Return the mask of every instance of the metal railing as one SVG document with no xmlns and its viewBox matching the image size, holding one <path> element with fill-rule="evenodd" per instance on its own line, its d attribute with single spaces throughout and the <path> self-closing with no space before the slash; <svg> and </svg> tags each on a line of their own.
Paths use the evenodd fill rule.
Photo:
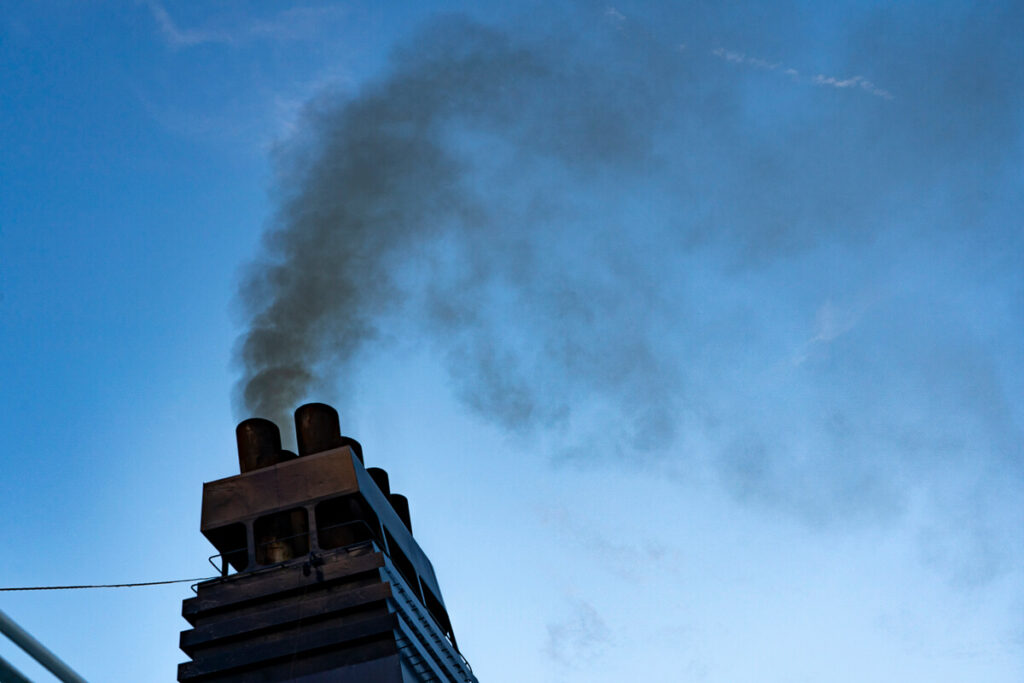
<svg viewBox="0 0 1024 683">
<path fill-rule="evenodd" d="M 401 622 L 411 629 L 417 640 L 407 642 L 413 652 L 417 652 L 419 657 L 429 657 L 431 670 L 436 667 L 451 674 L 458 672 L 461 680 L 473 683 L 477 680 L 468 661 L 455 646 L 439 622 L 414 593 L 396 567 L 389 563 L 385 568 L 385 575 L 396 589 L 392 598 L 401 617 Z M 416 642 L 427 642 L 431 640 L 441 648 L 432 653 L 414 644 Z"/>
<path fill-rule="evenodd" d="M 367 545 L 378 548 L 384 552 L 392 563 L 390 550 L 383 541 L 379 530 L 375 532 L 373 527 L 364 520 L 353 520 L 348 522 L 317 528 L 318 541 L 316 550 L 347 551 Z M 343 545 L 333 546 L 325 548 L 319 541 L 325 532 L 353 527 L 365 530 L 365 537 Z M 207 560 L 220 574 L 221 578 L 227 577 L 231 566 L 229 556 L 244 557 L 246 561 L 241 570 L 248 568 L 249 563 L 248 546 L 212 555 Z M 422 601 L 417 591 L 413 590 L 413 594 L 423 609 L 422 615 L 425 615 L 436 628 L 437 632 L 450 647 L 456 656 L 472 675 L 472 667 L 448 635 L 446 629 Z M 281 561 L 259 565 L 260 569 L 274 568 L 315 551 L 307 541 L 307 553 L 302 553 Z M 299 538 L 309 538 L 311 533 L 307 532 L 271 540 L 257 545 L 257 551 L 254 556 L 259 557 L 258 549 L 263 546 Z M 404 583 L 409 583 L 403 574 L 395 567 L 391 574 L 401 577 Z M 192 589 L 196 593 L 198 584 L 193 584 Z M 214 561 L 220 557 L 219 565 Z M 396 576 L 391 576 L 392 582 Z"/>
<path fill-rule="evenodd" d="M 317 528 L 318 537 L 324 536 L 326 532 L 347 528 L 365 529 L 365 536 L 349 543 L 325 547 L 323 543 L 317 542 L 317 550 L 345 550 L 374 541 L 383 547 L 380 537 L 380 532 L 375 533 L 372 527 L 364 520 L 353 520 L 338 524 Z M 249 567 L 249 561 L 248 546 L 214 554 L 208 557 L 209 564 L 224 577 L 229 576 L 233 560 L 244 559 L 244 562 L 234 562 L 242 565 L 237 571 L 241 571 Z M 272 545 L 300 538 L 309 539 L 311 533 L 307 532 L 272 539 L 256 545 L 255 558 L 260 558 L 260 548 L 267 548 Z M 275 562 L 255 563 L 260 567 L 273 567 L 305 555 L 312 549 L 307 539 L 305 552 L 297 553 L 293 556 Z"/>
<path fill-rule="evenodd" d="M 0 610 L 0 632 L 8 638 L 64 683 L 86 683 L 86 681 L 37 640 Z M 13 683 L 20 683 L 19 676 L 25 681 L 29 680 L 17 671 L 14 667 L 4 660 L 0 659 L 3 667 L 0 672 L 5 674 L 3 680 Z"/>
</svg>

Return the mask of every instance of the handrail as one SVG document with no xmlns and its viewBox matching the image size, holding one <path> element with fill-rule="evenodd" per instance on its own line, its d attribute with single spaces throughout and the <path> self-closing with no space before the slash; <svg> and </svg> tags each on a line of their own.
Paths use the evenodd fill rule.
<svg viewBox="0 0 1024 683">
<path fill-rule="evenodd" d="M 0 658 L 0 681 L 4 681 L 4 683 L 32 683 L 31 680 L 24 676 L 18 669 L 1 657 Z"/>
<path fill-rule="evenodd" d="M 246 559 L 247 557 L 247 547 L 243 547 L 216 554 L 209 556 L 208 561 L 213 567 L 216 570 L 220 572 L 222 577 L 228 574 L 229 561 L 227 557 L 239 553 L 246 553 Z M 214 558 L 219 558 L 221 558 L 221 565 L 219 566 L 214 562 Z"/>
<path fill-rule="evenodd" d="M 86 681 L 55 655 L 5 614 L 0 610 L 0 632 L 6 636 L 61 681 L 65 683 L 86 683 Z"/>
<path fill-rule="evenodd" d="M 317 528 L 318 536 L 323 532 L 329 531 L 346 527 L 359 526 L 365 527 L 370 538 L 331 548 L 318 547 L 318 550 L 346 550 L 369 543 L 379 547 L 392 562 L 390 548 L 380 539 L 381 533 L 374 531 L 373 527 L 364 520 L 359 519 Z M 445 642 L 449 644 L 461 663 L 467 667 L 472 675 L 472 666 L 449 637 L 444 627 L 422 601 L 418 599 L 423 608 L 423 612 L 430 620 Z M 243 547 L 211 555 L 207 561 L 217 570 L 221 572 L 221 578 L 227 577 L 230 565 L 226 557 L 234 554 L 245 553 L 248 560 L 248 547 Z M 258 544 L 256 548 L 283 541 L 310 536 L 310 531 L 278 538 Z M 284 561 L 262 565 L 258 565 L 261 569 L 274 567 L 299 558 L 298 556 Z M 220 567 L 214 562 L 214 558 L 221 558 Z M 396 574 L 407 582 L 400 572 Z M 196 592 L 198 583 L 191 588 Z"/>
<path fill-rule="evenodd" d="M 344 527 L 346 526 L 361 525 L 366 528 L 372 538 L 379 538 L 380 534 L 379 529 L 376 533 L 366 520 L 357 519 L 341 523 L 322 527 L 318 527 L 318 536 L 320 532 Z"/>
<path fill-rule="evenodd" d="M 405 587 L 397 586 L 398 591 L 394 597 L 399 604 L 403 601 L 409 605 L 409 609 L 415 617 L 417 617 L 426 628 L 433 628 L 435 635 L 440 637 L 440 640 L 448 646 L 449 656 L 454 655 L 458 664 L 464 665 L 472 679 L 477 680 L 470 664 L 450 639 L 442 626 L 423 602 L 418 599 L 412 599 L 416 596 L 398 569 L 390 562 L 385 568 L 385 574 L 391 582 L 400 581 Z"/>
</svg>

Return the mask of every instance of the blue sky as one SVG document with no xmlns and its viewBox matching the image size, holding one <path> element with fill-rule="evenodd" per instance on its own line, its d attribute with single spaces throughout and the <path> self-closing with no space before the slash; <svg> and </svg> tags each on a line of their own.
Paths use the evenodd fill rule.
<svg viewBox="0 0 1024 683">
<path fill-rule="evenodd" d="M 198 531 L 201 483 L 236 473 L 233 424 L 257 411 L 276 418 L 309 399 L 338 405 L 344 427 L 410 499 L 417 537 L 434 562 L 462 649 L 483 681 L 1021 681 L 1024 667 L 1021 523 L 1024 519 L 1024 242 L 1021 227 L 1023 11 L 1012 3 L 728 3 L 581 3 L 560 8 L 492 3 L 176 3 L 154 2 L 37 2 L 4 9 L 0 24 L 0 425 L 6 440 L 0 502 L 8 551 L 0 555 L 0 585 L 111 583 L 206 576 L 210 549 Z M 0 606 L 91 681 L 171 681 L 187 585 L 143 589 L 3 594 Z M 45 680 L 9 643 L 0 655 Z"/>
</svg>

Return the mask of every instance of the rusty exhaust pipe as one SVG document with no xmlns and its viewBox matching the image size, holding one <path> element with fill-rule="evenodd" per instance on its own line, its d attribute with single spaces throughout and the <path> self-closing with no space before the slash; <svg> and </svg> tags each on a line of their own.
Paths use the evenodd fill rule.
<svg viewBox="0 0 1024 683">
<path fill-rule="evenodd" d="M 274 465 L 292 458 L 295 454 L 282 450 L 280 433 L 278 427 L 272 421 L 261 418 L 250 418 L 239 423 L 236 428 L 236 438 L 240 471 L 244 473 Z"/>
<path fill-rule="evenodd" d="M 340 432 L 339 417 L 337 411 L 332 407 L 322 403 L 311 403 L 300 406 L 295 412 L 295 421 L 298 449 L 300 457 L 344 446 Z"/>
<path fill-rule="evenodd" d="M 363 453 L 361 445 L 356 439 L 345 436 L 341 436 L 342 445 L 350 447 L 355 456 L 358 458 L 361 463 L 364 463 Z"/>
<path fill-rule="evenodd" d="M 389 477 L 387 471 L 381 468 L 371 467 L 373 468 L 367 468 L 367 472 L 376 484 L 386 498 L 390 493 Z"/>
<path fill-rule="evenodd" d="M 321 403 L 310 403 L 299 407 L 295 412 L 296 437 L 300 457 L 344 446 L 349 446 L 358 459 L 363 462 L 362 446 L 355 439 L 341 435 L 338 412 L 331 406 Z"/>
</svg>

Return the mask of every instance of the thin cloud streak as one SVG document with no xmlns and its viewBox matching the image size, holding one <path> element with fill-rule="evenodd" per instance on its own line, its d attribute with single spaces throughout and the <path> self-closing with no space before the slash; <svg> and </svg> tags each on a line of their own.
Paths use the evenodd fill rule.
<svg viewBox="0 0 1024 683">
<path fill-rule="evenodd" d="M 210 44 L 234 46 L 262 40 L 277 41 L 290 41 L 309 40 L 322 32 L 325 23 L 339 19 L 347 12 L 343 8 L 327 6 L 319 7 L 299 7 L 283 10 L 269 19 L 249 18 L 224 27 L 208 27 L 182 28 L 171 16 L 165 7 L 156 0 L 147 0 L 147 5 L 165 41 L 173 48 L 185 48 Z"/>
<path fill-rule="evenodd" d="M 784 65 L 780 62 L 773 62 L 757 57 L 753 57 L 741 52 L 725 49 L 720 47 L 712 50 L 711 54 L 727 62 L 768 71 L 777 71 L 797 82 L 840 89 L 857 89 L 871 95 L 888 100 L 894 99 L 892 93 L 877 86 L 871 81 L 859 75 L 847 78 L 842 78 L 818 74 L 810 78 L 802 76 L 798 70 Z"/>
<path fill-rule="evenodd" d="M 892 93 L 877 86 L 871 81 L 859 75 L 844 78 L 819 74 L 809 78 L 801 76 L 800 72 L 794 68 L 785 66 L 780 62 L 774 62 L 758 57 L 754 57 L 738 51 L 717 47 L 709 53 L 727 62 L 767 71 L 778 71 L 797 82 L 843 89 L 855 88 L 868 94 L 888 100 L 894 99 Z M 604 12 L 605 18 L 619 29 L 625 28 L 627 17 L 615 7 L 608 6 Z M 675 49 L 681 52 L 686 50 L 686 43 L 678 43 Z"/>
<path fill-rule="evenodd" d="M 611 642 L 611 631 L 599 613 L 591 603 L 577 598 L 573 603 L 569 613 L 565 618 L 547 623 L 547 640 L 543 651 L 549 659 L 562 666 L 573 668 L 583 668 L 601 655 Z"/>
<path fill-rule="evenodd" d="M 792 365 L 798 366 L 807 361 L 811 353 L 816 347 L 827 346 L 856 327 L 860 322 L 867 308 L 863 306 L 856 308 L 840 306 L 828 298 L 816 311 L 812 334 L 808 337 L 792 360 Z"/>
</svg>

